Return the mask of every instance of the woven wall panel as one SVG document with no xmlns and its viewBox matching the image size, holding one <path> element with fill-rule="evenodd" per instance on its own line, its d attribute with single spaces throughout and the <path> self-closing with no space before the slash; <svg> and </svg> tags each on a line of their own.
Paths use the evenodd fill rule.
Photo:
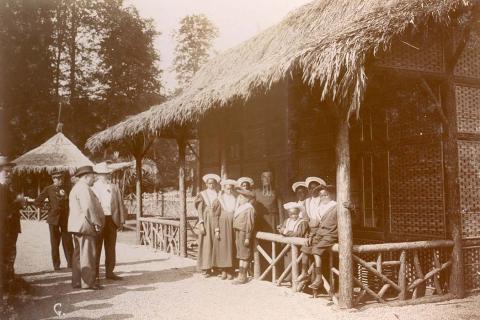
<svg viewBox="0 0 480 320">
<path fill-rule="evenodd" d="M 477 289 L 480 289 L 480 277 L 477 272 L 480 272 L 480 247 L 469 247 L 469 248 L 463 248 L 464 264 L 465 288 L 468 292 L 469 291 Z"/>
<path fill-rule="evenodd" d="M 460 206 L 462 214 L 462 235 L 464 239 L 480 238 L 480 142 L 470 141 L 458 141 L 459 165 L 460 195 Z"/>
<path fill-rule="evenodd" d="M 456 86 L 455 92 L 457 107 L 457 123 L 459 132 L 476 133 L 480 133 L 480 88 L 471 87 L 463 86 Z"/>
<path fill-rule="evenodd" d="M 480 37 L 479 33 L 472 29 L 469 40 L 455 67 L 455 75 L 464 77 L 475 78 L 480 78 Z"/>
<path fill-rule="evenodd" d="M 443 52 L 441 38 L 439 35 L 429 31 L 428 38 L 423 38 L 425 33 L 419 33 L 413 36 L 399 40 L 394 42 L 390 51 L 379 56 L 378 60 L 376 62 L 377 65 L 411 70 L 416 70 L 432 72 L 439 72 L 443 71 Z"/>
<path fill-rule="evenodd" d="M 394 234 L 410 234 L 436 236 L 442 237 L 445 232 L 444 211 L 443 171 L 442 160 L 442 147 L 440 142 L 433 142 L 429 144 L 409 145 L 400 145 L 393 148 L 389 154 L 390 182 L 390 213 L 391 217 L 390 232 Z"/>
</svg>

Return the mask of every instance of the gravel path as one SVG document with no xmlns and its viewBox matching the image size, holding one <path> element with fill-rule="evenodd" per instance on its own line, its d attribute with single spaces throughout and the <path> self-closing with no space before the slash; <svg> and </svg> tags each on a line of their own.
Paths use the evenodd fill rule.
<svg viewBox="0 0 480 320">
<path fill-rule="evenodd" d="M 362 311 L 341 311 L 330 305 L 326 299 L 311 299 L 308 295 L 300 293 L 293 294 L 288 287 L 274 287 L 271 283 L 253 281 L 243 286 L 234 286 L 228 281 L 223 281 L 217 278 L 203 279 L 199 274 L 194 272 L 195 261 L 155 252 L 147 248 L 132 245 L 132 232 L 121 233 L 119 237 L 116 273 L 125 278 L 121 281 L 102 281 L 106 288 L 101 291 L 89 291 L 72 289 L 70 285 L 70 273 L 64 270 L 57 272 L 52 271 L 49 251 L 48 226 L 42 222 L 22 221 L 23 232 L 19 237 L 16 270 L 33 288 L 18 308 L 19 319 L 58 319 L 53 310 L 55 303 L 62 303 L 63 319 L 215 319 L 276 319 L 350 319 L 355 320 L 368 319 L 385 320 L 436 319 L 480 319 L 480 296 L 434 304 L 403 307 L 379 307 L 369 308 Z"/>
</svg>

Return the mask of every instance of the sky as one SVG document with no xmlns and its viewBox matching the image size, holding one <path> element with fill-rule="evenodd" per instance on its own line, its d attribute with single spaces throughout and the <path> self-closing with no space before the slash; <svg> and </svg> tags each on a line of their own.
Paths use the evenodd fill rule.
<svg viewBox="0 0 480 320">
<path fill-rule="evenodd" d="M 189 14 L 204 14 L 219 28 L 219 35 L 214 44 L 214 50 L 221 52 L 240 43 L 281 20 L 286 16 L 288 12 L 312 0 L 126 0 L 126 4 L 135 6 L 143 18 L 152 18 L 157 30 L 162 34 L 155 40 L 155 46 L 160 55 L 160 67 L 163 71 L 162 81 L 167 90 L 173 90 L 176 86 L 175 74 L 172 70 L 174 43 L 171 35 L 178 26 L 180 19 Z"/>
</svg>

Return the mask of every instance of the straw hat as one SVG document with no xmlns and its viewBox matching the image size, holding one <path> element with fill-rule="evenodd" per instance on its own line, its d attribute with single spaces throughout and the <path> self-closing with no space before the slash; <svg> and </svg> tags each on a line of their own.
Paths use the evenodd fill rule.
<svg viewBox="0 0 480 320">
<path fill-rule="evenodd" d="M 321 185 L 324 186 L 326 186 L 327 185 L 325 181 L 322 179 L 318 177 L 310 177 L 306 178 L 305 182 L 307 186 L 309 186 L 311 182 L 316 182 Z"/>
<path fill-rule="evenodd" d="M 235 181 L 237 180 L 231 179 L 225 179 L 223 180 L 219 183 L 223 186 L 228 185 L 233 185 L 235 186 L 237 182 Z"/>
<path fill-rule="evenodd" d="M 207 174 L 202 177 L 203 182 L 206 183 L 207 183 L 208 180 L 211 179 L 215 180 L 218 184 L 221 180 L 220 176 L 219 176 L 215 174 L 209 173 L 211 174 Z"/>
<path fill-rule="evenodd" d="M 298 181 L 300 182 L 296 182 L 292 184 L 292 188 L 293 192 L 296 192 L 297 188 L 301 187 L 308 188 L 308 187 L 307 183 L 303 181 Z"/>
<path fill-rule="evenodd" d="M 237 180 L 237 185 L 240 186 L 244 182 L 248 182 L 252 187 L 254 184 L 254 180 L 252 178 L 248 177 L 242 177 Z"/>
<path fill-rule="evenodd" d="M 75 174 L 75 177 L 80 177 L 86 174 L 95 174 L 96 172 L 94 171 L 92 166 L 83 166 L 79 168 L 78 169 Z"/>
<path fill-rule="evenodd" d="M 288 202 L 283 205 L 284 209 L 289 210 L 293 209 L 297 209 L 301 210 L 303 207 L 302 205 L 296 202 Z"/>
</svg>

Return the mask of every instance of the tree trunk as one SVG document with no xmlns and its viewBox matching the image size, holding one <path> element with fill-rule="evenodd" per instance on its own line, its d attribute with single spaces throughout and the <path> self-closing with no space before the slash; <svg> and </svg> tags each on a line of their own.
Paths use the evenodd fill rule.
<svg viewBox="0 0 480 320">
<path fill-rule="evenodd" d="M 351 218 L 349 210 L 345 208 L 343 204 L 350 201 L 350 161 L 349 138 L 349 131 L 347 118 L 340 118 L 338 122 L 336 149 L 336 158 L 337 168 L 336 172 L 337 186 L 337 209 L 339 248 L 339 285 L 340 307 L 353 308 L 353 279 L 352 256 L 352 246 L 353 244 Z"/>
<path fill-rule="evenodd" d="M 140 219 L 142 216 L 143 207 L 142 198 L 142 156 L 137 156 L 135 157 L 136 165 L 136 194 L 137 200 L 136 223 L 136 234 L 137 244 L 141 244 L 141 224 Z"/>
<path fill-rule="evenodd" d="M 71 22 L 69 44 L 69 55 L 70 59 L 69 64 L 70 68 L 69 77 L 70 101 L 70 104 L 73 104 L 76 98 L 76 54 L 77 48 L 76 43 L 76 39 L 78 24 L 78 20 L 77 22 L 78 16 L 75 1 L 71 1 Z"/>
<path fill-rule="evenodd" d="M 185 158 L 186 141 L 182 138 L 178 138 L 177 141 L 179 153 L 178 166 L 179 164 L 179 190 L 180 212 L 180 257 L 187 257 L 187 217 L 186 198 L 185 175 L 185 168 L 186 156 Z"/>
</svg>

